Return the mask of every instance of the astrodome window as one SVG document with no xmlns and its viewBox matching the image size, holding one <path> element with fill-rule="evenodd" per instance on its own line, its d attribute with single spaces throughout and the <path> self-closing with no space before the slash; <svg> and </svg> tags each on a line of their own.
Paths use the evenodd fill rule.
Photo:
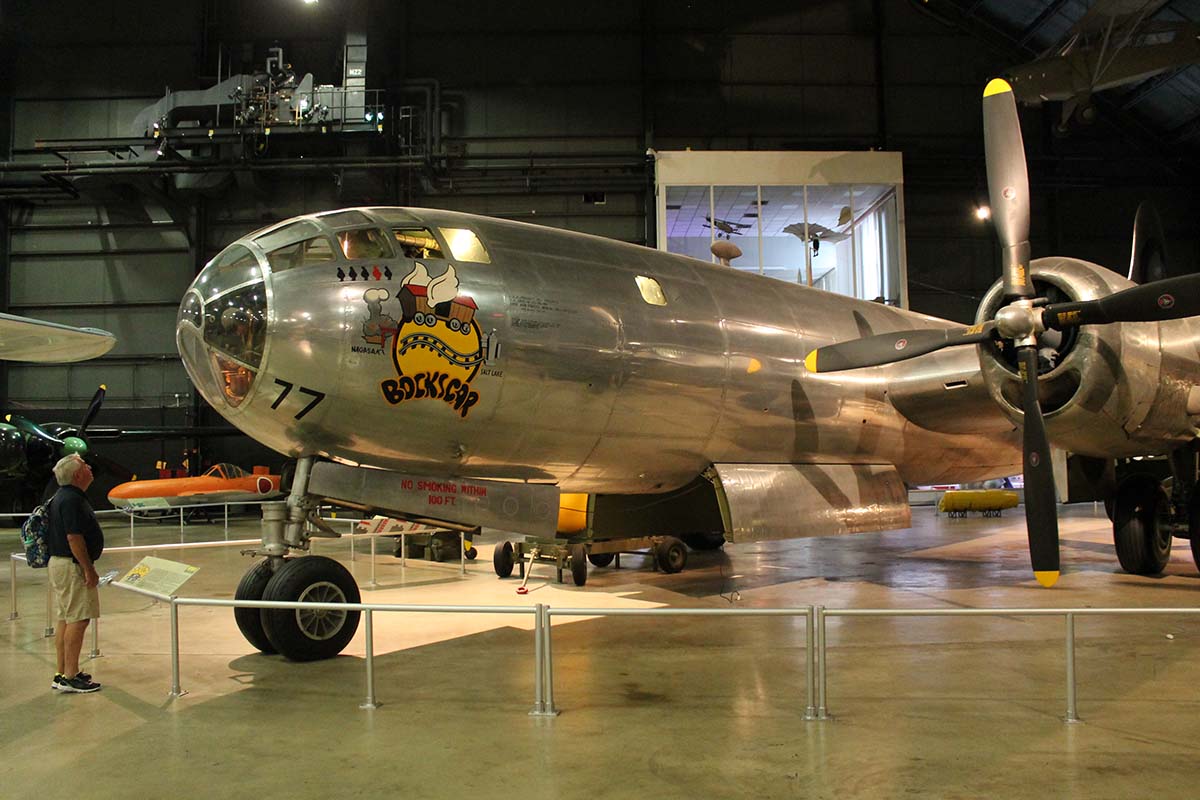
<svg viewBox="0 0 1200 800">
<path fill-rule="evenodd" d="M 310 264 L 323 263 L 335 260 L 335 254 L 332 246 L 327 238 L 322 235 L 305 240 L 285 245 L 269 252 L 267 256 L 272 272 L 278 272 Z"/>
<path fill-rule="evenodd" d="M 255 280 L 262 280 L 258 260 L 250 250 L 243 246 L 234 244 L 217 256 L 206 270 L 202 272 L 194 287 L 204 298 L 209 298 L 232 287 Z"/>
<path fill-rule="evenodd" d="M 474 232 L 468 229 L 454 228 L 439 228 L 454 259 L 461 261 L 480 263 L 491 263 L 488 252 Z"/>
<path fill-rule="evenodd" d="M 211 347 L 224 353 L 241 363 L 251 367 L 259 367 L 266 338 L 266 301 L 264 284 L 260 282 L 231 292 L 214 299 L 205 304 L 203 333 L 205 342 Z"/>
<path fill-rule="evenodd" d="M 382 232 L 375 227 L 338 232 L 337 237 L 343 255 L 349 260 L 391 258 L 393 253 Z"/>
<path fill-rule="evenodd" d="M 445 258 L 440 244 L 429 229 L 424 228 L 393 229 L 393 237 L 404 258 L 441 259 Z"/>
<path fill-rule="evenodd" d="M 636 276 L 636 281 L 643 300 L 649 304 L 659 306 L 663 306 L 667 305 L 667 300 L 660 284 L 653 278 L 642 276 Z"/>
</svg>

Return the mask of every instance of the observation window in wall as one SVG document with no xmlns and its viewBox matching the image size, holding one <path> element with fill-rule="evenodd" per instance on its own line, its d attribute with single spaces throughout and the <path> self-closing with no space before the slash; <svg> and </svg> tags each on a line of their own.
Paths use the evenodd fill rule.
<svg viewBox="0 0 1200 800">
<path fill-rule="evenodd" d="M 323 263 L 335 260 L 335 255 L 329 240 L 322 235 L 313 238 L 285 245 L 269 252 L 267 256 L 269 265 L 274 273 L 310 264 Z"/>
<path fill-rule="evenodd" d="M 337 233 L 338 241 L 342 252 L 346 258 L 351 260 L 388 258 L 392 257 L 392 251 L 382 232 L 374 227 L 354 230 L 344 231 Z"/>
<path fill-rule="evenodd" d="M 475 233 L 469 229 L 453 228 L 439 228 L 447 243 L 453 258 L 462 261 L 487 264 L 491 262 L 487 251 Z"/>
<path fill-rule="evenodd" d="M 665 250 L 717 264 L 711 248 L 720 240 L 728 241 L 742 252 L 729 263 L 729 267 L 792 283 L 806 284 L 837 293 L 892 305 L 901 305 L 901 235 L 895 184 L 768 185 L 665 185 Z"/>
<path fill-rule="evenodd" d="M 652 305 L 661 306 L 667 305 L 667 299 L 659 283 L 654 278 L 643 276 L 636 276 L 636 282 L 643 300 L 647 303 Z"/>
<path fill-rule="evenodd" d="M 445 257 L 442 251 L 441 246 L 430 230 L 426 228 L 393 229 L 393 237 L 403 256 L 412 259 L 444 259 Z"/>
</svg>

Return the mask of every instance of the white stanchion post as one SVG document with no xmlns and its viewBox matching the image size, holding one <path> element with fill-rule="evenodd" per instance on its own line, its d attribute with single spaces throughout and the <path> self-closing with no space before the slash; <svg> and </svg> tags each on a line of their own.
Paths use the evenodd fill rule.
<svg viewBox="0 0 1200 800">
<path fill-rule="evenodd" d="M 359 708 L 372 710 L 378 708 L 375 693 L 374 661 L 373 648 L 373 618 L 372 609 L 364 609 L 365 623 L 365 657 L 367 692 L 365 702 L 361 704 Z"/>
<path fill-rule="evenodd" d="M 828 719 L 826 700 L 826 619 L 824 606 L 818 605 L 816 609 L 817 654 L 818 664 L 817 676 L 818 684 L 818 698 L 817 719 L 822 720 Z"/>
<path fill-rule="evenodd" d="M 814 665 L 815 643 L 815 612 L 813 606 L 808 606 L 806 616 L 806 648 L 805 671 L 806 693 L 806 707 L 804 717 L 807 721 L 816 719 L 815 696 L 815 676 Z"/>
<path fill-rule="evenodd" d="M 1077 715 L 1076 694 L 1075 649 L 1074 626 L 1074 614 L 1068 613 L 1066 617 L 1066 660 L 1067 682 L 1067 708 L 1065 722 L 1070 723 L 1076 723 L 1080 721 Z"/>
<path fill-rule="evenodd" d="M 459 531 L 460 543 L 460 574 L 464 576 L 466 575 L 466 557 L 465 553 L 466 549 L 465 544 L 465 533 L 461 530 Z"/>
<path fill-rule="evenodd" d="M 97 658 L 101 656 L 99 645 L 99 637 L 98 633 L 99 623 L 99 619 L 93 618 L 90 625 L 91 629 L 92 646 L 89 655 L 90 658 Z"/>
<path fill-rule="evenodd" d="M 544 638 L 543 653 L 545 660 L 545 666 L 543 672 L 545 686 L 543 694 L 545 702 L 545 715 L 553 717 L 559 713 L 554 704 L 553 679 L 554 674 L 552 652 L 552 622 L 549 605 L 543 605 L 543 619 L 542 634 Z"/>
<path fill-rule="evenodd" d="M 172 669 L 172 684 L 170 696 L 179 698 L 185 694 L 180 685 L 180 652 L 178 622 L 178 607 L 173 596 L 170 601 L 170 625 Z"/>
<path fill-rule="evenodd" d="M 129 513 L 130 517 L 130 546 L 134 546 L 135 542 L 134 531 L 135 514 L 133 513 L 133 509 L 131 508 Z"/>
<path fill-rule="evenodd" d="M 55 617 L 52 588 L 47 575 L 46 596 L 46 623 L 43 632 L 43 636 L 47 638 L 55 635 Z"/>
<path fill-rule="evenodd" d="M 10 557 L 10 594 L 11 608 L 8 620 L 16 620 L 19 616 L 17 604 L 17 576 L 16 563 L 17 559 L 14 557 Z"/>
<path fill-rule="evenodd" d="M 535 609 L 534 641 L 535 657 L 534 681 L 535 685 L 535 697 L 533 706 L 529 713 L 530 716 L 539 716 L 545 714 L 544 689 L 544 656 L 543 652 L 544 644 L 542 633 L 543 617 L 543 604 L 536 604 Z"/>
<path fill-rule="evenodd" d="M 371 542 L 371 554 L 370 585 L 375 588 L 378 585 L 376 581 L 376 545 L 377 537 L 373 535 L 370 540 Z"/>
<path fill-rule="evenodd" d="M 224 529 L 225 539 L 228 540 L 229 536 L 229 505 L 227 502 L 224 506 Z"/>
</svg>

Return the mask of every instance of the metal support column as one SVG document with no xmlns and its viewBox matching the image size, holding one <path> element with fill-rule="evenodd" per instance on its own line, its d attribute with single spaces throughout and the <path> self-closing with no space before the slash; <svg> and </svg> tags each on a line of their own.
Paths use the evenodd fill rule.
<svg viewBox="0 0 1200 800">
<path fill-rule="evenodd" d="M 826 619 L 824 606 L 818 605 L 815 610 L 816 614 L 817 653 L 818 665 L 817 675 L 818 689 L 817 697 L 818 705 L 816 718 L 820 720 L 828 719 L 826 700 Z"/>
<path fill-rule="evenodd" d="M 46 593 L 46 623 L 43 632 L 43 637 L 52 637 L 55 633 L 55 614 L 53 600 L 53 592 L 47 576 Z"/>
<path fill-rule="evenodd" d="M 174 597 L 170 597 L 170 623 L 172 670 L 172 685 L 170 693 L 170 697 L 180 697 L 187 693 L 180 687 L 180 649 L 179 640 L 178 607 Z"/>
<path fill-rule="evenodd" d="M 1075 652 L 1074 629 L 1074 614 L 1068 613 L 1066 617 L 1066 644 L 1067 696 L 1067 708 L 1065 722 L 1070 723 L 1080 722 L 1077 712 L 1076 695 Z"/>
<path fill-rule="evenodd" d="M 813 606 L 809 606 L 805 617 L 806 621 L 806 658 L 805 663 L 806 705 L 804 719 L 809 720 L 816 719 L 815 696 L 815 667 L 814 663 L 815 653 L 815 612 Z"/>
<path fill-rule="evenodd" d="M 93 617 L 90 621 L 92 644 L 89 657 L 94 659 L 100 657 L 101 653 L 99 647 L 99 637 L 98 633 L 99 623 L 99 619 Z"/>
<path fill-rule="evenodd" d="M 535 697 L 533 706 L 529 713 L 530 716 L 541 716 L 545 714 L 544 690 L 544 656 L 543 652 L 544 642 L 542 635 L 543 613 L 544 606 L 536 603 L 535 610 L 534 641 L 535 659 L 534 671 Z"/>
</svg>

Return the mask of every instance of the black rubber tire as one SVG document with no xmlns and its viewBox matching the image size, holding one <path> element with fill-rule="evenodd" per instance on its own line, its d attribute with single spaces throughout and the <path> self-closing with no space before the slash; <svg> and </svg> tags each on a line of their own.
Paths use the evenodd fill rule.
<svg viewBox="0 0 1200 800">
<path fill-rule="evenodd" d="M 575 585 L 581 587 L 585 585 L 587 581 L 587 572 L 588 572 L 586 547 L 581 544 L 575 544 L 570 546 L 570 567 L 573 581 Z"/>
<path fill-rule="evenodd" d="M 234 608 L 234 615 L 236 623 L 244 638 L 253 646 L 265 654 L 273 654 L 277 652 L 264 631 L 261 615 L 262 610 L 257 608 Z M 265 588 L 273 575 L 269 559 L 264 559 L 251 567 L 244 575 L 235 592 L 235 599 L 257 601 L 263 599 Z"/>
<path fill-rule="evenodd" d="M 588 553 L 587 560 L 593 565 L 601 568 L 606 567 L 613 562 L 615 555 L 614 553 Z"/>
<path fill-rule="evenodd" d="M 310 661 L 331 658 L 341 652 L 355 634 L 360 618 L 360 611 L 336 611 L 302 612 L 298 610 L 277 610 L 263 609 L 261 613 L 264 630 L 271 643 L 280 654 L 293 661 Z M 360 603 L 360 593 L 352 575 L 338 562 L 322 556 L 307 556 L 287 561 L 272 577 L 265 588 L 263 599 L 273 601 L 307 601 Z M 312 635 L 310 630 L 319 628 L 320 636 Z"/>
<path fill-rule="evenodd" d="M 470 546 L 465 552 L 465 556 L 467 560 L 472 561 L 476 559 L 478 555 L 478 550 L 474 546 Z"/>
<path fill-rule="evenodd" d="M 493 556 L 493 562 L 494 570 L 498 577 L 503 578 L 511 577 L 515 564 L 513 544 L 507 540 L 496 545 Z"/>
<path fill-rule="evenodd" d="M 674 537 L 666 537 L 655 547 L 655 556 L 658 566 L 664 573 L 673 574 L 681 572 L 687 564 L 687 545 L 681 540 Z"/>
<path fill-rule="evenodd" d="M 1169 500 L 1158 479 L 1149 475 L 1131 475 L 1120 483 L 1115 497 L 1113 529 L 1116 552 L 1122 569 L 1132 574 L 1143 575 L 1160 575 L 1169 560 L 1172 538 L 1167 527 L 1159 525 L 1159 516 L 1165 509 Z"/>
<path fill-rule="evenodd" d="M 1191 550 L 1194 562 L 1199 570 L 1200 568 L 1200 491 L 1194 494 L 1189 507 L 1189 530 Z"/>
<path fill-rule="evenodd" d="M 698 533 L 688 534 L 681 537 L 684 542 L 692 549 L 698 551 L 709 551 L 719 549 L 725 545 L 726 541 L 724 535 L 720 533 L 714 533 L 707 532 L 703 533 Z"/>
</svg>

